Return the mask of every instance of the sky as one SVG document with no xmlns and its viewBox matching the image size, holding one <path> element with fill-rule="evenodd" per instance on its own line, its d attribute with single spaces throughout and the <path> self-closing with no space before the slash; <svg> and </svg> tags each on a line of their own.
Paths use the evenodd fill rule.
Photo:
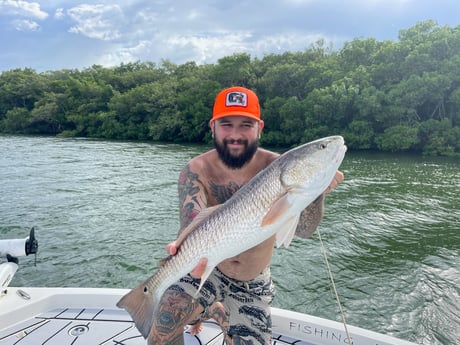
<svg viewBox="0 0 460 345">
<path fill-rule="evenodd" d="M 176 64 L 194 61 L 198 64 L 215 64 L 219 58 L 237 53 L 248 53 L 254 58 L 262 58 L 269 54 L 303 51 L 322 38 L 334 50 L 340 49 L 344 43 L 359 38 L 374 38 L 380 41 L 387 40 L 397 41 L 399 31 L 412 27 L 420 21 L 435 20 L 439 26 L 460 26 L 460 0 L 226 0 L 71 0 L 28 1 L 24 0 L 0 0 L 0 72 L 18 68 L 31 68 L 39 72 L 67 69 L 82 69 L 97 65 L 109 67 L 132 62 L 153 62 L 160 65 L 164 59 Z"/>
</svg>

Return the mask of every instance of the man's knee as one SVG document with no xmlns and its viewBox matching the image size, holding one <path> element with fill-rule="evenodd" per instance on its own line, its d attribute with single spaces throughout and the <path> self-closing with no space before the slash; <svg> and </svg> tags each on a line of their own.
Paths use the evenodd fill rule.
<svg viewBox="0 0 460 345">
<path fill-rule="evenodd" d="M 183 344 L 183 332 L 185 325 L 192 320 L 196 319 L 203 309 L 200 304 L 195 301 L 190 295 L 178 289 L 170 289 L 165 292 L 160 301 L 154 316 L 154 321 L 149 335 L 148 342 L 149 345 L 172 344 Z"/>
</svg>

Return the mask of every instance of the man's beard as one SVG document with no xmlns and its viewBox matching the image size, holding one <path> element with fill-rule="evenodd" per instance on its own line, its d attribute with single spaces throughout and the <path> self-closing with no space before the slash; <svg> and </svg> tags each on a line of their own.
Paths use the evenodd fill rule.
<svg viewBox="0 0 460 345">
<path fill-rule="evenodd" d="M 220 158 L 228 168 L 233 169 L 238 169 L 244 166 L 248 162 L 252 159 L 258 148 L 259 144 L 259 140 L 257 138 L 253 143 L 249 144 L 248 140 L 230 140 L 224 139 L 222 144 L 218 143 L 214 137 L 213 140 L 214 146 Z M 228 148 L 228 144 L 232 144 L 233 143 L 244 144 L 244 152 L 237 156 L 233 156 Z"/>
</svg>

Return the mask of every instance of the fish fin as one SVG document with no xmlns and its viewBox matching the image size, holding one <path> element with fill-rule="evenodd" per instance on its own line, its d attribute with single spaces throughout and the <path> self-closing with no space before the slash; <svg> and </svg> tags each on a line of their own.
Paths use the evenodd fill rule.
<svg viewBox="0 0 460 345">
<path fill-rule="evenodd" d="M 293 201 L 293 197 L 290 193 L 286 193 L 281 197 L 273 203 L 269 210 L 264 217 L 261 224 L 262 227 L 274 225 L 275 223 L 279 222 L 280 226 L 280 230 L 276 234 L 276 239 L 277 247 L 283 245 L 287 248 L 290 244 L 295 234 L 296 229 L 299 221 L 300 214 L 294 215 L 285 220 L 282 218 L 288 216 L 288 211 L 292 211 Z"/>
<path fill-rule="evenodd" d="M 295 234 L 297 226 L 299 221 L 300 215 L 297 215 L 290 218 L 282 225 L 280 230 L 276 234 L 276 244 L 278 248 L 282 245 L 286 248 L 288 248 Z"/>
<path fill-rule="evenodd" d="M 148 291 L 147 281 L 133 289 L 121 298 L 116 305 L 120 308 L 124 308 L 131 316 L 139 332 L 145 337 L 146 339 L 153 324 L 153 318 L 157 302 L 155 299 L 153 294 Z"/>
<path fill-rule="evenodd" d="M 289 194 L 286 193 L 272 204 L 270 208 L 263 218 L 261 224 L 261 228 L 276 223 L 281 217 L 285 215 L 287 211 L 291 208 L 292 204 L 289 197 Z"/>
<path fill-rule="evenodd" d="M 214 268 L 214 266 L 211 266 L 207 265 L 205 270 L 201 277 L 200 285 L 199 285 L 198 289 L 195 294 L 194 297 L 195 298 L 197 298 L 199 293 L 199 292 L 203 286 L 209 276 L 212 272 Z"/>
<path fill-rule="evenodd" d="M 203 209 L 198 213 L 189 225 L 182 230 L 175 242 L 176 242 L 176 246 L 179 247 L 185 239 L 192 231 L 196 226 L 199 223 L 222 206 L 222 204 L 218 204 L 218 205 Z"/>
<path fill-rule="evenodd" d="M 158 267 L 160 268 L 164 266 L 168 261 L 172 259 L 172 257 L 174 256 L 170 255 L 164 258 L 159 260 L 158 263 Z"/>
</svg>

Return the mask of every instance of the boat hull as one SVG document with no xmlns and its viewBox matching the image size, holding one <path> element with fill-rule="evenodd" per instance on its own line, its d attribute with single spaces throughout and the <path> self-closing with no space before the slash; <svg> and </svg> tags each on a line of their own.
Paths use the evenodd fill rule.
<svg viewBox="0 0 460 345">
<path fill-rule="evenodd" d="M 144 345 L 147 343 L 137 330 L 129 314 L 116 306 L 117 301 L 130 290 L 123 289 L 75 288 L 19 288 L 9 287 L 6 295 L 0 297 L 0 345 L 14 344 L 20 340 L 19 344 L 72 344 L 76 345 L 109 344 L 129 345 L 140 344 Z M 347 326 L 352 338 L 352 343 L 347 337 L 343 324 L 309 315 L 272 307 L 273 331 L 273 344 L 322 345 L 352 344 L 359 345 L 388 345 L 392 344 L 413 345 L 413 343 L 353 326 Z M 219 326 L 211 319 L 204 324 L 204 330 L 197 336 L 192 336 L 184 329 L 185 345 L 200 344 L 222 344 L 222 336 Z"/>
</svg>

